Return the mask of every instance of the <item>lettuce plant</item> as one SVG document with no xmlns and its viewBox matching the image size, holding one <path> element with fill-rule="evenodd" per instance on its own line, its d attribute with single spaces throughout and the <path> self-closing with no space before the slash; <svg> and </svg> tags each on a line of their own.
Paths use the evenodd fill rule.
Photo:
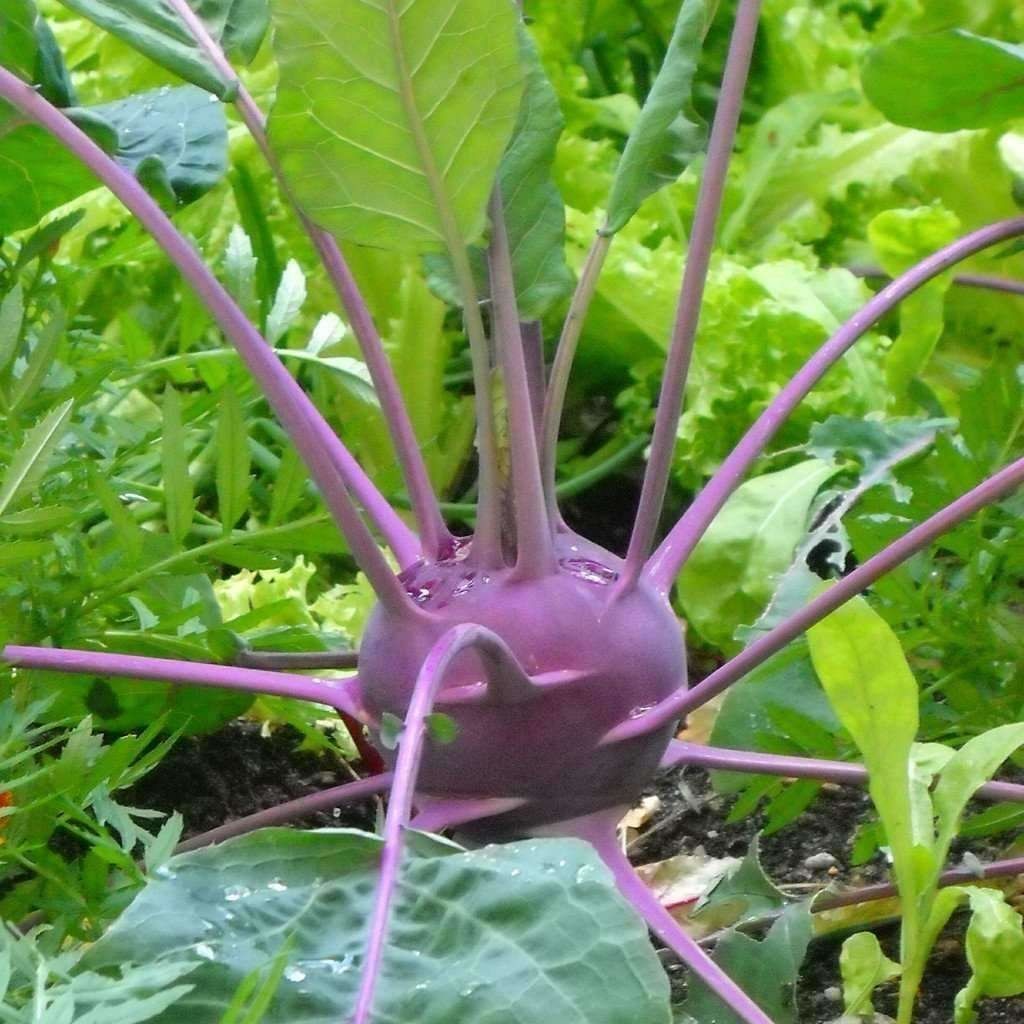
<svg viewBox="0 0 1024 1024">
<path fill-rule="evenodd" d="M 698 747 L 672 740 L 678 722 L 952 528 L 1024 483 L 1024 460 L 1015 461 L 914 528 L 762 635 L 695 687 L 687 688 L 685 648 L 668 593 L 699 541 L 780 426 L 821 378 L 879 320 L 931 281 L 986 248 L 1024 235 L 1024 216 L 995 223 L 957 239 L 896 277 L 834 334 L 771 402 L 664 540 L 656 539 L 724 186 L 758 25 L 760 0 L 739 2 L 706 155 L 642 489 L 627 554 L 621 559 L 568 529 L 559 514 L 554 483 L 555 444 L 577 341 L 606 255 L 639 205 L 705 149 L 705 131 L 689 100 L 697 59 L 714 3 L 684 0 L 667 55 L 620 160 L 607 208 L 571 301 L 550 374 L 545 381 L 538 321 L 562 289 L 560 205 L 548 175 L 559 115 L 516 7 L 507 0 L 278 0 L 273 4 L 280 83 L 269 123 L 226 55 L 252 56 L 256 45 L 233 4 L 67 2 L 164 65 L 233 105 L 293 202 L 344 308 L 368 368 L 405 478 L 415 529 L 393 509 L 157 200 L 170 195 L 152 160 L 135 161 L 107 144 L 92 122 L 36 87 L 41 35 L 29 31 L 0 71 L 0 118 L 44 130 L 118 197 L 167 253 L 241 355 L 294 444 L 378 600 L 359 650 L 356 676 L 340 681 L 284 672 L 309 666 L 300 658 L 211 664 L 43 647 L 8 646 L 3 655 L 14 667 L 134 678 L 282 695 L 332 706 L 385 747 L 386 772 L 225 827 L 190 844 L 199 845 L 371 793 L 389 792 L 382 840 L 364 842 L 360 856 L 379 862 L 348 1018 L 358 1024 L 375 1020 L 404 865 L 416 866 L 430 842 L 410 831 L 457 828 L 479 842 L 528 835 L 583 838 L 602 857 L 621 891 L 656 933 L 743 1022 L 765 1024 L 771 1019 L 688 935 L 637 878 L 615 840 L 614 823 L 661 766 L 681 763 L 862 784 L 866 770 L 853 765 Z M 430 276 L 462 311 L 471 354 L 477 419 L 478 503 L 472 536 L 453 536 L 442 516 L 380 336 L 337 240 L 424 255 Z M 1024 798 L 1020 787 L 992 783 L 982 793 L 1000 799 Z"/>
</svg>

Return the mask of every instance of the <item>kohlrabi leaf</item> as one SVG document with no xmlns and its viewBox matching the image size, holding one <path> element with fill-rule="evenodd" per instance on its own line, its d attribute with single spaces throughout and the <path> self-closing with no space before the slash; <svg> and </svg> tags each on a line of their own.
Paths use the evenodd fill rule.
<svg viewBox="0 0 1024 1024">
<path fill-rule="evenodd" d="M 33 84 L 46 99 L 58 106 L 64 107 L 75 103 L 74 90 L 60 51 L 48 23 L 40 16 L 33 0 L 6 0 L 0 7 L 0 64 L 27 82 Z M 0 102 L 0 127 L 5 119 L 5 110 L 12 113 L 12 108 Z"/>
<path fill-rule="evenodd" d="M 133 47 L 176 75 L 224 99 L 230 99 L 233 87 L 229 79 L 218 70 L 196 42 L 184 23 L 168 4 L 151 0 L 62 0 L 66 5 Z M 190 5 L 200 16 L 213 37 L 233 56 L 247 63 L 254 57 L 266 32 L 269 18 L 268 0 L 189 0 Z"/>
<path fill-rule="evenodd" d="M 982 997 L 1011 997 L 1024 993 L 1024 973 L 1020 970 L 1024 959 L 1024 928 L 1019 912 L 1007 903 L 1000 891 L 978 888 L 965 890 L 970 902 L 972 913 L 965 940 L 966 954 L 973 972 L 967 986 L 958 993 L 955 1002 L 954 1024 L 972 1024 L 976 1019 L 974 1004 Z"/>
<path fill-rule="evenodd" d="M 901 972 L 900 965 L 885 956 L 874 933 L 864 930 L 853 935 L 843 943 L 840 959 L 840 967 L 843 984 L 843 998 L 845 1011 L 852 1019 L 873 1018 L 874 1011 L 872 997 L 876 987 L 899 976 Z"/>
<path fill-rule="evenodd" d="M 636 123 L 628 139 L 614 178 L 603 233 L 613 234 L 619 231 L 636 212 L 645 198 L 676 180 L 693 158 L 704 149 L 706 128 L 692 106 L 692 92 L 702 45 L 715 5 L 707 0 L 684 0 L 661 69 L 656 77 Z"/>
<path fill-rule="evenodd" d="M 870 50 L 862 68 L 862 83 L 868 98 L 892 122 L 909 127 L 939 132 L 995 127 L 1024 114 L 1024 46 L 1000 40 L 984 38 L 960 28 L 927 35 L 902 37 Z"/>
<path fill-rule="evenodd" d="M 173 205 L 193 200 L 217 184 L 225 175 L 227 159 L 227 131 L 223 108 L 208 92 L 190 85 L 175 88 L 163 87 L 118 101 L 88 108 L 89 113 L 110 125 L 116 137 L 115 155 L 118 162 L 129 169 L 160 198 Z"/>
<path fill-rule="evenodd" d="M 588 845 L 572 840 L 537 840 L 468 853 L 446 842 L 413 832 L 401 873 L 375 1003 L 376 1017 L 399 1024 L 450 1024 L 457 1020 L 500 1020 L 512 1024 L 548 1024 L 555 1016 L 595 1024 L 669 1024 L 668 985 L 641 921 L 618 895 L 608 873 Z M 378 837 L 346 830 L 309 832 L 270 828 L 210 849 L 171 859 L 86 957 L 87 970 L 190 959 L 198 965 L 188 979 L 196 988 L 155 1021 L 217 1024 L 242 980 L 289 949 L 284 975 L 263 1018 L 263 1024 L 335 1024 L 350 1017 L 359 981 L 382 844 Z"/>
<path fill-rule="evenodd" d="M 522 93 L 516 7 L 506 0 L 304 0 L 282 0 L 274 5 L 275 46 L 281 74 L 270 126 L 271 140 L 295 196 L 312 218 L 339 237 L 365 245 L 416 252 L 443 250 L 448 244 L 467 244 L 480 239 L 485 225 L 485 208 L 503 151 L 513 131 Z"/>
<path fill-rule="evenodd" d="M 812 663 L 838 717 L 860 751 L 869 774 L 869 791 L 886 831 L 898 883 L 904 893 L 918 893 L 924 884 L 925 867 L 932 869 L 931 842 L 915 845 L 913 835 L 914 818 L 911 788 L 911 753 L 918 726 L 918 687 L 896 635 L 882 617 L 875 612 L 863 598 L 857 597 L 847 602 L 807 632 Z"/>
<path fill-rule="evenodd" d="M 797 983 L 800 969 L 812 935 L 812 923 L 808 903 L 788 906 L 761 941 L 734 930 L 730 931 L 716 943 L 713 958 L 762 1008 L 774 1024 L 797 1024 Z M 692 992 L 682 1008 L 699 1024 L 742 1024 L 742 1019 L 726 1006 L 715 993 L 692 974 L 688 984 Z"/>
<path fill-rule="evenodd" d="M 936 844 L 936 856 L 939 863 L 944 861 L 950 845 L 957 833 L 962 815 L 969 801 L 977 789 L 990 778 L 1004 761 L 1024 743 L 1024 723 L 1002 725 L 974 737 L 956 751 L 941 770 L 932 795 L 934 807 L 938 822 L 938 834 Z"/>
<path fill-rule="evenodd" d="M 762 916 L 767 913 L 780 909 L 785 905 L 785 896 L 773 883 L 761 866 L 759 854 L 759 841 L 755 835 L 744 859 L 737 865 L 729 870 L 692 912 L 691 917 L 710 930 L 726 927 Z"/>
<path fill-rule="evenodd" d="M 550 306 L 572 290 L 572 276 L 565 259 L 565 208 L 551 174 L 556 146 L 564 125 L 557 95 L 545 71 L 532 38 L 522 27 L 519 34 L 522 64 L 525 70 L 525 86 L 515 130 L 498 170 L 513 267 L 519 313 L 522 320 L 539 319 Z M 447 255 L 427 256 L 429 280 L 436 293 L 452 305 L 461 305 L 461 299 Z M 489 293 L 485 253 L 475 246 L 471 253 L 480 297 Z"/>
<path fill-rule="evenodd" d="M 679 595 L 687 620 L 707 639 L 726 650 L 736 650 L 735 634 L 738 627 L 755 621 L 769 602 L 778 579 L 791 564 L 795 548 L 806 532 L 811 505 L 822 484 L 837 472 L 836 468 L 813 458 L 777 472 L 765 474 L 743 484 L 734 493 L 695 549 L 679 579 Z"/>
</svg>

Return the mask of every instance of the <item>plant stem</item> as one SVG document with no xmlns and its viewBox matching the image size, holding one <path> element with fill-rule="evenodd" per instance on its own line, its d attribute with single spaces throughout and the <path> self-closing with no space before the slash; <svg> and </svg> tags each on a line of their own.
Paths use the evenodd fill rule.
<svg viewBox="0 0 1024 1024">
<path fill-rule="evenodd" d="M 473 545 L 473 559 L 482 566 L 495 567 L 503 564 L 501 548 L 501 496 L 494 405 L 491 389 L 490 357 L 475 284 L 466 246 L 430 144 L 412 85 L 405 52 L 396 0 L 385 0 L 398 82 L 399 97 L 436 207 L 441 230 L 452 264 L 458 289 L 461 296 L 472 362 L 477 415 L 479 474 L 479 509 Z"/>
<path fill-rule="evenodd" d="M 113 160 L 82 131 L 30 87 L 8 71 L 0 67 L 0 96 L 60 141 L 108 187 L 151 234 L 202 299 L 226 335 L 234 342 L 307 464 L 331 512 L 348 541 L 354 557 L 369 579 L 382 602 L 399 614 L 416 612 L 349 496 L 349 488 L 392 545 L 402 551 L 409 531 L 265 342 L 185 238 L 180 235 L 166 215 L 131 174 Z"/>
<path fill-rule="evenodd" d="M 468 624 L 455 627 L 442 635 L 426 656 L 414 686 L 399 747 L 389 805 L 385 823 L 376 898 L 370 920 L 369 933 L 362 965 L 362 974 L 351 1024 L 368 1024 L 371 1018 L 387 933 L 394 893 L 397 886 L 406 829 L 410 818 L 426 737 L 426 722 L 450 665 L 461 653 L 475 646 L 478 626 Z"/>
<path fill-rule="evenodd" d="M 442 556 L 450 549 L 452 538 L 444 523 L 422 454 L 396 379 L 366 302 L 338 245 L 331 234 L 315 225 L 301 209 L 291 192 L 267 136 L 265 117 L 219 45 L 186 0 L 167 0 L 183 20 L 191 33 L 218 70 L 236 87 L 235 106 L 317 251 L 347 316 L 371 376 L 408 490 L 419 530 L 424 556 L 432 560 Z M 415 560 L 407 551 L 403 557 L 395 553 L 403 567 Z"/>
<path fill-rule="evenodd" d="M 351 782 L 281 804 L 231 822 L 185 840 L 176 847 L 174 853 L 179 854 L 203 848 L 262 828 L 284 825 L 320 812 L 329 811 L 343 804 L 355 802 L 384 792 L 391 784 L 393 777 L 391 771 Z"/>
<path fill-rule="evenodd" d="M 666 361 L 647 468 L 618 593 L 622 593 L 634 587 L 652 547 L 668 482 L 683 396 L 700 315 L 703 295 L 732 150 L 758 26 L 761 0 L 740 0 L 708 147 L 688 250 L 673 334 Z"/>
<path fill-rule="evenodd" d="M 1015 295 L 1024 296 L 1024 280 L 1016 279 L 1002 276 L 977 273 L 964 273 L 956 275 L 953 279 L 953 284 L 958 286 L 986 290 L 996 291 Z M 879 267 L 867 265 L 855 265 L 847 268 L 849 272 L 859 277 L 868 278 L 891 279 L 887 272 Z"/>
<path fill-rule="evenodd" d="M 857 763 L 793 756 L 777 755 L 715 747 L 673 740 L 661 762 L 662 768 L 680 765 L 696 765 L 706 769 L 778 776 L 788 778 L 805 778 L 846 785 L 867 785 L 868 773 L 864 766 Z M 974 794 L 976 798 L 992 802 L 1024 802 L 1024 785 L 1002 782 L 989 782 L 982 785 Z"/>
<path fill-rule="evenodd" d="M 554 571 L 553 524 L 546 512 L 537 446 L 537 438 L 518 312 L 512 266 L 500 188 L 495 185 L 490 202 L 491 240 L 488 256 L 490 272 L 494 334 L 498 347 L 507 398 L 516 540 L 515 578 L 525 580 L 549 574 Z"/>
<path fill-rule="evenodd" d="M 329 705 L 361 721 L 366 721 L 367 715 L 361 704 L 358 681 L 354 677 L 342 680 L 317 679 L 283 673 L 169 659 L 78 650 L 10 645 L 3 649 L 2 658 L 14 667 L 68 673 L 123 677 L 185 685 L 210 687 L 281 696 Z"/>
<path fill-rule="evenodd" d="M 609 869 L 621 894 L 645 920 L 650 928 L 717 997 L 745 1024 L 774 1024 L 763 1010 L 708 955 L 672 916 L 642 879 L 638 876 L 618 843 L 615 830 L 617 817 L 605 813 L 573 822 L 572 832 L 591 844 Z"/>
<path fill-rule="evenodd" d="M 603 739 L 604 743 L 629 739 L 659 728 L 699 707 L 757 667 L 795 638 L 850 599 L 868 588 L 879 579 L 981 509 L 1009 494 L 1024 483 L 1024 457 L 1007 466 L 886 547 L 712 673 L 692 690 L 681 690 L 661 702 L 649 711 L 616 727 Z"/>
<path fill-rule="evenodd" d="M 880 319 L 916 290 L 957 263 L 994 244 L 1024 234 L 1024 217 L 1016 217 L 981 228 L 948 245 L 906 272 L 880 291 L 821 347 L 780 392 L 744 436 L 649 560 L 645 573 L 659 589 L 667 592 L 695 546 L 753 463 L 763 452 L 767 444 L 791 413 L 832 365 Z"/>
<path fill-rule="evenodd" d="M 550 373 L 541 426 L 541 466 L 549 519 L 554 522 L 558 513 L 556 487 L 557 442 L 573 362 L 586 316 L 593 298 L 613 236 L 598 232 L 587 255 L 559 340 Z"/>
</svg>

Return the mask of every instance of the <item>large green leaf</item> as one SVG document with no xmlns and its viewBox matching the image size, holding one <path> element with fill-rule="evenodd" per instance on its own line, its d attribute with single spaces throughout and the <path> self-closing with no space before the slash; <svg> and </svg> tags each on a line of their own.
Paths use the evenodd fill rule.
<svg viewBox="0 0 1024 1024">
<path fill-rule="evenodd" d="M 835 467 L 813 458 L 778 472 L 765 474 L 745 483 L 732 495 L 690 557 L 679 580 L 679 594 L 687 619 L 704 637 L 726 650 L 735 649 L 734 635 L 738 626 L 754 622 L 770 600 L 779 577 L 790 566 L 795 548 L 805 534 L 810 507 L 821 485 L 838 471 Z"/>
<path fill-rule="evenodd" d="M 132 46 L 175 74 L 225 99 L 230 98 L 233 87 L 230 81 L 216 69 L 194 40 L 183 22 L 167 4 L 145 0 L 62 0 L 66 5 Z M 203 20 L 211 34 L 230 54 L 246 62 L 253 58 L 265 34 L 269 19 L 268 0 L 190 0 L 190 4 Z"/>
<path fill-rule="evenodd" d="M 270 126 L 271 139 L 290 184 L 301 204 L 318 223 L 341 237 L 361 244 L 420 252 L 478 240 L 485 226 L 485 208 L 503 151 L 514 127 L 522 90 L 514 5 L 508 0 L 424 0 L 400 5 L 399 0 L 282 0 L 274 6 L 275 42 L 281 78 Z"/>
<path fill-rule="evenodd" d="M 693 158 L 704 149 L 706 132 L 705 126 L 692 107 L 692 92 L 704 36 L 716 5 L 708 0 L 684 0 L 662 67 L 655 80 L 635 126 L 628 139 L 614 178 L 604 231 L 611 234 L 621 230 L 648 196 L 676 180 Z"/>
<path fill-rule="evenodd" d="M 941 132 L 997 126 L 1024 115 L 1024 46 L 979 36 L 960 29 L 926 35 L 899 38 L 869 51 L 862 70 L 862 83 L 868 97 L 892 122 L 910 127 Z"/>
<path fill-rule="evenodd" d="M 534 42 L 525 30 L 520 31 L 521 58 L 526 72 L 525 88 L 515 131 L 497 172 L 511 252 L 519 313 L 523 320 L 539 319 L 549 307 L 572 290 L 573 278 L 565 259 L 565 208 L 551 174 L 557 143 L 564 125 L 557 95 L 544 70 Z M 433 255 L 426 257 L 430 286 L 450 304 L 461 305 L 461 299 L 447 256 Z M 475 247 L 471 254 L 481 297 L 489 293 L 485 252 Z"/>
<path fill-rule="evenodd" d="M 471 852 L 413 832 L 398 887 L 377 998 L 375 1019 L 400 1024 L 456 1024 L 460 1022 L 602 1024 L 669 1024 L 668 987 L 641 921 L 619 897 L 605 869 L 587 845 L 574 840 L 539 840 Z M 256 970 L 269 968 L 283 948 L 289 951 L 283 979 L 263 1020 L 265 1024 L 333 1024 L 348 1019 L 358 985 L 382 842 L 375 836 L 348 830 L 311 832 L 271 829 L 170 861 L 87 956 L 84 964 L 90 971 L 193 957 L 199 966 L 188 978 L 195 988 L 157 1021 L 218 1024 L 239 985 Z"/>
</svg>

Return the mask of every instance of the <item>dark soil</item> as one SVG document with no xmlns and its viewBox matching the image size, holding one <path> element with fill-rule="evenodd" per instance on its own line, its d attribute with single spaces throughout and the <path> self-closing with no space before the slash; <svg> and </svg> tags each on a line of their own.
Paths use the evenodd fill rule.
<svg viewBox="0 0 1024 1024">
<path fill-rule="evenodd" d="M 353 777 L 342 760 L 325 755 L 299 751 L 302 735 L 290 728 L 275 729 L 269 736 L 263 736 L 258 723 L 235 721 L 212 735 L 183 738 L 154 769 L 121 797 L 125 803 L 167 812 L 178 811 L 184 817 L 185 838 L 282 803 L 345 783 Z M 374 828 L 373 802 L 345 806 L 333 813 L 319 813 L 295 823 L 302 828 L 345 827 Z"/>
<path fill-rule="evenodd" d="M 881 853 L 857 868 L 851 865 L 851 844 L 859 825 L 872 819 L 871 804 L 865 791 L 826 785 L 814 803 L 789 826 L 759 839 L 761 866 L 776 883 L 796 896 L 812 891 L 806 883 L 823 886 L 835 881 L 849 888 L 887 880 L 888 874 Z M 661 799 L 661 807 L 629 850 L 636 863 L 660 860 L 701 847 L 711 856 L 742 857 L 765 822 L 756 814 L 734 824 L 724 824 L 732 800 L 713 793 L 707 773 L 694 767 L 664 771 L 649 790 Z M 914 1024 L 951 1024 L 954 997 L 970 976 L 962 942 L 966 921 L 962 915 L 951 922 L 935 947 L 915 1012 Z M 799 992 L 800 1024 L 830 1024 L 842 1015 L 838 960 L 843 934 L 814 941 L 802 971 Z M 979 1002 L 977 1024 L 1024 1024 L 1024 997 Z M 953 849 L 954 862 L 968 849 L 983 861 L 999 858 L 1008 836 L 958 845 Z M 886 954 L 898 960 L 898 925 L 892 923 L 876 930 Z M 896 983 L 880 990 L 875 1002 L 877 1012 L 896 1016 Z M 837 861 L 832 868 L 808 868 L 805 860 L 825 852 Z M 679 974 L 670 969 L 674 989 L 679 993 Z M 1006 781 L 1020 781 L 1011 775 Z"/>
</svg>

